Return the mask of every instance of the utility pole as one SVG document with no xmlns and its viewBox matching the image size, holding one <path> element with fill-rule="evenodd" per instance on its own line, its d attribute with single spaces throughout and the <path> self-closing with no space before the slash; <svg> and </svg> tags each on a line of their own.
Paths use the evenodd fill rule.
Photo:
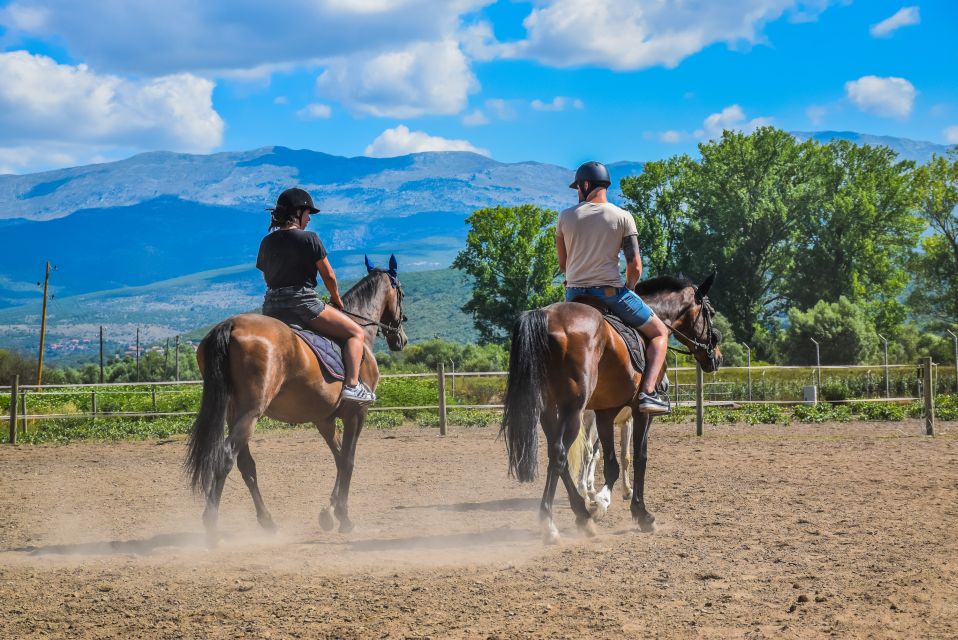
<svg viewBox="0 0 958 640">
<path fill-rule="evenodd" d="M 135 362 L 136 364 L 136 381 L 140 383 L 140 345 L 139 347 L 140 339 L 140 331 L 138 326 L 136 330 Z"/>
<path fill-rule="evenodd" d="M 42 385 L 42 372 L 44 352 L 46 321 L 46 315 L 50 269 L 50 262 L 46 261 L 45 274 L 43 288 L 43 296 L 41 320 L 40 339 L 37 379 L 37 386 Z"/>
<path fill-rule="evenodd" d="M 176 335 L 174 342 L 174 380 L 179 381 L 180 370 L 179 365 L 179 335 Z"/>
</svg>

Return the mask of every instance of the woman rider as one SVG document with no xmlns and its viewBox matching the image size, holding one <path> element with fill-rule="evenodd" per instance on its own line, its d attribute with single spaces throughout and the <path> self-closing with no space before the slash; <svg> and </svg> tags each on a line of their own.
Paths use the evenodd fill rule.
<svg viewBox="0 0 958 640">
<path fill-rule="evenodd" d="M 268 234 L 261 242 L 256 265 L 263 273 L 267 288 L 262 313 L 288 324 L 298 324 L 345 343 L 343 350 L 345 373 L 342 399 L 363 404 L 375 401 L 375 395 L 367 386 L 359 381 L 359 370 L 363 353 L 365 338 L 362 328 L 342 312 L 343 303 L 338 290 L 337 280 L 323 244 L 315 232 L 305 231 L 312 214 L 319 212 L 308 193 L 304 189 L 290 188 L 280 195 L 274 208 Z M 330 294 L 330 305 L 325 304 L 315 292 L 317 272 Z"/>
</svg>

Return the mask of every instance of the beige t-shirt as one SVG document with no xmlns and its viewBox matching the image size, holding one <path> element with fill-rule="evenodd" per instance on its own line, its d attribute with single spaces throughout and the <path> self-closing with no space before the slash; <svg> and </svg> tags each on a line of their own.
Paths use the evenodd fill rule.
<svg viewBox="0 0 958 640">
<path fill-rule="evenodd" d="M 638 234 L 632 215 L 611 203 L 599 203 L 584 202 L 565 210 L 559 215 L 556 234 L 562 237 L 567 253 L 566 270 L 567 286 L 580 287 L 609 286 L 622 287 L 624 283 L 619 273 L 619 257 L 624 237 Z"/>
</svg>

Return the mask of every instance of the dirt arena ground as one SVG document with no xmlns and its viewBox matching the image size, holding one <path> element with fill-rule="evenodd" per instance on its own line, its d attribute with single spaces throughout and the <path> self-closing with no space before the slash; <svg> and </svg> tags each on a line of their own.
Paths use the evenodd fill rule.
<svg viewBox="0 0 958 640">
<path fill-rule="evenodd" d="M 594 540 L 578 537 L 565 498 L 557 502 L 562 545 L 542 546 L 535 514 L 542 482 L 523 486 L 506 477 L 504 450 L 493 429 L 452 429 L 448 437 L 416 427 L 362 434 L 351 505 L 358 529 L 349 536 L 323 533 L 316 522 L 333 480 L 332 459 L 318 435 L 306 429 L 258 434 L 253 444 L 265 497 L 282 532 L 273 538 L 259 532 L 245 486 L 234 470 L 227 484 L 221 516 L 226 542 L 212 553 L 203 547 L 200 503 L 188 493 L 180 470 L 184 440 L 0 448 L 0 637 L 160 638 L 635 637 L 890 637 L 955 638 L 958 632 L 958 424 L 941 424 L 938 438 L 921 437 L 919 423 L 710 427 L 705 438 L 694 438 L 691 425 L 653 426 L 647 503 L 660 523 L 656 534 L 640 534 L 632 528 L 626 503 L 617 498 Z"/>
</svg>

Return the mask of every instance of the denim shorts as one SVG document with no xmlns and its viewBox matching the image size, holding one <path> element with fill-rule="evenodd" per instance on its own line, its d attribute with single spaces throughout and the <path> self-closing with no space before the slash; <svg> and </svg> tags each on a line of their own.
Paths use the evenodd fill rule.
<svg viewBox="0 0 958 640">
<path fill-rule="evenodd" d="M 266 293 L 262 310 L 263 314 L 278 319 L 287 324 L 294 324 L 306 327 L 309 322 L 321 314 L 325 307 L 325 303 L 321 300 L 314 289 L 306 287 L 285 287 L 274 289 L 269 289 Z"/>
<path fill-rule="evenodd" d="M 625 287 L 566 287 L 566 300 L 570 301 L 579 296 L 585 295 L 595 297 L 603 301 L 610 309 L 616 315 L 629 325 L 636 327 L 640 327 L 648 323 L 655 314 L 651 308 L 633 291 Z"/>
</svg>

